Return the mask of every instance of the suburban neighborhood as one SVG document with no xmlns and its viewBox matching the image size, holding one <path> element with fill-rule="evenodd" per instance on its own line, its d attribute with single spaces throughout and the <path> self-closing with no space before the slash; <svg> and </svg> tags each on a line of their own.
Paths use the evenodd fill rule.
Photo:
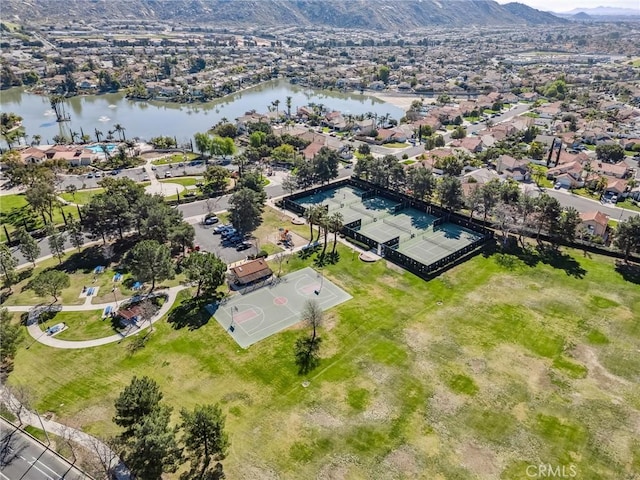
<svg viewBox="0 0 640 480">
<path fill-rule="evenodd" d="M 68 0 L 63 16 L 56 0 L 35 0 L 28 13 L 20 2 L 8 0 L 0 16 L 0 224 L 0 354 L 1 477 L 102 479 L 469 478 L 633 478 L 640 473 L 638 322 L 640 312 L 640 13 L 635 6 L 545 12 L 520 3 L 461 1 L 459 5 L 425 1 L 317 2 L 215 0 L 153 4 L 139 0 L 116 7 L 86 0 Z"/>
</svg>

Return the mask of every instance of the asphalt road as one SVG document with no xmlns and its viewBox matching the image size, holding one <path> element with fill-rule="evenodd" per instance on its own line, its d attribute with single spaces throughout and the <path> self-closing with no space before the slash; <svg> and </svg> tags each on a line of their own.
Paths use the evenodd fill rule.
<svg viewBox="0 0 640 480">
<path fill-rule="evenodd" d="M 70 463 L 50 451 L 43 445 L 35 441 L 22 431 L 15 428 L 4 420 L 0 418 L 0 479 L 5 480 L 76 480 L 91 479 L 87 475 L 73 467 Z"/>
<path fill-rule="evenodd" d="M 611 220 L 625 221 L 634 216 L 640 215 L 640 212 L 635 211 L 612 206 L 611 204 L 603 204 L 598 201 L 592 200 L 573 194 L 563 189 L 559 190 L 551 189 L 544 189 L 548 195 L 557 199 L 564 207 L 573 207 L 580 213 L 597 210 L 610 216 Z"/>
</svg>

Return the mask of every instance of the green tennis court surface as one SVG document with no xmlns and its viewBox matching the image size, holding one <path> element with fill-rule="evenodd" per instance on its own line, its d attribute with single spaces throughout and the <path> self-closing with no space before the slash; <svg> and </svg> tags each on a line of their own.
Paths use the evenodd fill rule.
<svg viewBox="0 0 640 480">
<path fill-rule="evenodd" d="M 255 343 L 295 324 L 301 320 L 300 313 L 306 300 L 315 299 L 324 311 L 352 298 L 349 294 L 334 284 L 312 268 L 308 267 L 282 277 L 263 287 L 244 295 L 235 295 L 222 304 L 214 304 L 207 306 L 207 310 L 213 315 L 216 320 L 243 349 Z"/>
</svg>

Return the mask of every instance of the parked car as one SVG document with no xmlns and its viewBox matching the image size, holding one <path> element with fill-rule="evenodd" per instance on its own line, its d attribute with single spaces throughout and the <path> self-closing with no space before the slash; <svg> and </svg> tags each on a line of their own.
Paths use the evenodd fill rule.
<svg viewBox="0 0 640 480">
<path fill-rule="evenodd" d="M 94 175 L 95 178 L 101 178 L 102 174 L 100 172 L 96 172 Z"/>
<path fill-rule="evenodd" d="M 165 178 L 170 178 L 172 177 L 172 173 L 170 171 L 166 171 L 164 175 Z"/>
<path fill-rule="evenodd" d="M 237 232 L 237 230 L 235 228 L 231 227 L 227 229 L 225 229 L 222 233 L 221 231 L 221 236 L 224 238 L 230 237 L 236 234 Z"/>
<path fill-rule="evenodd" d="M 145 181 L 149 181 L 149 176 L 145 174 L 144 176 L 143 174 L 142 180 Z"/>
<path fill-rule="evenodd" d="M 94 176 L 92 172 L 91 172 L 87 174 L 87 178 L 93 178 Z"/>
<path fill-rule="evenodd" d="M 557 182 L 554 186 L 554 189 L 558 190 L 559 189 L 562 187 L 562 184 L 558 182 L 558 184 Z"/>
<path fill-rule="evenodd" d="M 212 225 L 219 222 L 219 219 L 215 216 L 212 216 L 205 218 L 203 223 L 206 225 Z"/>
<path fill-rule="evenodd" d="M 227 230 L 227 229 L 232 228 L 231 225 L 227 224 L 224 224 L 214 227 L 213 232 L 215 234 L 221 234 Z"/>
<path fill-rule="evenodd" d="M 253 245 L 248 242 L 241 242 L 236 246 L 236 250 L 239 251 L 247 250 L 248 249 L 252 247 L 252 246 Z"/>
</svg>

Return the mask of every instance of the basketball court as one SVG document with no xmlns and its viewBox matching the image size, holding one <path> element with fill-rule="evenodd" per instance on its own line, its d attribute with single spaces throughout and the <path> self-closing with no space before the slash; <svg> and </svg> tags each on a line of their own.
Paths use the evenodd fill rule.
<svg viewBox="0 0 640 480">
<path fill-rule="evenodd" d="M 305 301 L 309 299 L 315 299 L 323 310 L 327 310 L 352 298 L 349 294 L 334 284 L 314 269 L 307 267 L 278 279 L 274 278 L 273 283 L 243 295 L 235 295 L 223 303 L 206 306 L 217 321 L 242 348 L 247 348 L 251 345 L 299 322 Z"/>
</svg>

